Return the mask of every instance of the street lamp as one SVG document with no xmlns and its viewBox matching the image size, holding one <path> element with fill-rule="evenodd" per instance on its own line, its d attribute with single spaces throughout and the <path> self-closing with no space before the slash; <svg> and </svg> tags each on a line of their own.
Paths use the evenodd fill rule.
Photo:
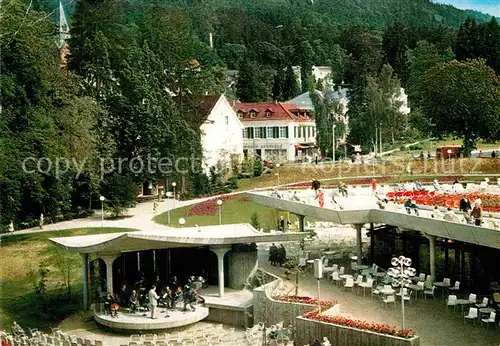
<svg viewBox="0 0 500 346">
<path fill-rule="evenodd" d="M 402 329 L 405 329 L 404 295 L 403 290 L 404 287 L 408 287 L 411 283 L 411 277 L 415 276 L 416 270 L 411 267 L 412 260 L 403 256 L 399 256 L 398 258 L 392 258 L 391 264 L 394 268 L 389 268 L 387 272 L 389 276 L 393 278 L 392 287 L 401 287 L 401 295 L 402 317 Z"/>
<path fill-rule="evenodd" d="M 103 227 L 104 215 L 104 211 L 103 204 L 104 206 L 105 197 L 101 195 L 99 199 L 100 199 L 101 203 L 101 227 Z"/>
<path fill-rule="evenodd" d="M 334 123 L 332 126 L 332 162 L 335 163 L 335 130 L 336 126 Z"/>
<path fill-rule="evenodd" d="M 182 228 L 186 222 L 187 221 L 183 218 L 180 218 L 178 221 L 181 226 Z"/>
<path fill-rule="evenodd" d="M 448 156 L 449 161 L 451 156 L 452 151 L 453 150 L 449 149 L 447 150 Z"/>
<path fill-rule="evenodd" d="M 176 182 L 172 182 L 173 192 L 173 209 L 175 209 L 176 205 L 175 207 L 176 197 L 176 184 L 177 186 Z"/>
<path fill-rule="evenodd" d="M 219 211 L 219 225 L 223 224 L 222 223 L 222 219 L 221 212 L 222 202 L 223 204 L 222 200 L 218 199 L 220 200 L 217 200 L 217 203 Z"/>
<path fill-rule="evenodd" d="M 170 197 L 172 194 L 172 192 L 168 191 L 166 192 L 167 202 L 167 220 L 169 225 L 171 223 L 170 210 L 171 209 L 168 204 Z"/>
<path fill-rule="evenodd" d="M 280 185 L 280 179 L 279 172 L 280 164 L 278 164 L 280 163 L 276 164 L 277 170 L 277 174 L 276 172 L 278 183 L 278 188 Z"/>
</svg>

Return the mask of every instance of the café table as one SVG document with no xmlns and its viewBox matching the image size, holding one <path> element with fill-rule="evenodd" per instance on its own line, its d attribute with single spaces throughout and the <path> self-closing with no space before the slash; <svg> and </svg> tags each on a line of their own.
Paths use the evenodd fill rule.
<svg viewBox="0 0 500 346">
<path fill-rule="evenodd" d="M 388 288 L 383 288 L 379 290 L 379 292 L 387 296 L 387 295 L 391 295 L 395 293 L 395 290 L 391 288 L 387 289 Z"/>
<path fill-rule="evenodd" d="M 467 299 L 457 299 L 456 302 L 456 304 L 461 306 L 461 309 L 463 315 L 464 309 L 464 305 L 469 305 L 472 303 Z"/>
<path fill-rule="evenodd" d="M 357 265 L 356 268 L 356 270 L 360 271 L 363 270 L 367 269 L 370 267 L 366 265 Z"/>
<path fill-rule="evenodd" d="M 343 274 L 338 276 L 340 277 L 338 278 L 341 278 L 345 280 L 348 278 L 352 278 L 354 277 L 350 274 Z"/>
<path fill-rule="evenodd" d="M 450 284 L 446 282 L 434 282 L 433 285 L 439 288 L 440 288 L 441 293 L 443 296 L 444 290 L 444 289 L 450 287 Z"/>
<path fill-rule="evenodd" d="M 409 288 L 415 291 L 416 295 L 415 293 L 415 298 L 417 301 L 418 297 L 418 292 L 422 292 L 424 291 L 424 287 L 423 286 L 413 285 L 409 285 Z"/>
<path fill-rule="evenodd" d="M 484 314 L 489 316 L 491 312 L 495 312 L 495 309 L 489 308 L 481 308 L 477 311 L 479 312 L 478 317 L 480 321 L 482 317 L 482 315 L 484 315 Z"/>
</svg>

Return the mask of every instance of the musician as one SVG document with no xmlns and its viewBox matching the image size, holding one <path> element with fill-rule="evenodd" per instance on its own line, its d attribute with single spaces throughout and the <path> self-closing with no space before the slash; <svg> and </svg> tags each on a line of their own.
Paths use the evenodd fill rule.
<svg viewBox="0 0 500 346">
<path fill-rule="evenodd" d="M 177 291 L 177 289 L 179 286 L 177 276 L 173 276 L 169 281 L 169 286 L 170 286 L 172 290 Z"/>
<path fill-rule="evenodd" d="M 131 313 L 135 313 L 139 304 L 137 292 L 136 290 L 133 290 L 130 296 L 129 302 L 129 306 Z"/>
<path fill-rule="evenodd" d="M 192 310 L 195 312 L 196 308 L 194 304 L 196 303 L 196 298 L 194 288 L 189 285 L 185 285 L 184 288 L 183 295 L 184 307 L 183 311 L 187 311 L 187 305 L 189 305 Z"/>
<path fill-rule="evenodd" d="M 168 285 L 166 288 L 166 290 L 162 298 L 166 301 L 167 307 L 167 309 L 171 309 L 174 308 L 174 302 L 175 300 L 174 293 Z"/>
<path fill-rule="evenodd" d="M 154 285 L 152 285 L 152 287 L 150 291 L 149 292 L 148 299 L 149 297 L 149 305 L 151 312 L 151 319 L 156 319 L 155 314 L 159 297 L 157 293 L 156 292 L 156 286 Z"/>
<path fill-rule="evenodd" d="M 104 304 L 105 313 L 112 315 L 111 306 L 111 305 L 115 303 L 115 300 L 111 292 L 107 292 Z"/>
<path fill-rule="evenodd" d="M 181 287 L 177 287 L 177 289 L 175 293 L 175 296 L 173 304 L 173 308 L 174 310 L 178 302 L 183 301 L 183 292 Z"/>
</svg>

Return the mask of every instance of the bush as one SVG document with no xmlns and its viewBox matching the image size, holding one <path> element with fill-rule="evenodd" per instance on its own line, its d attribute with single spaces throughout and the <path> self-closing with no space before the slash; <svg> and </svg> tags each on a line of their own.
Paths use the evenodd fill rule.
<svg viewBox="0 0 500 346">
<path fill-rule="evenodd" d="M 254 160 L 254 162 L 253 173 L 254 177 L 258 177 L 262 175 L 263 169 L 263 164 L 259 157 Z"/>
<path fill-rule="evenodd" d="M 237 189 L 238 187 L 238 180 L 237 176 L 234 176 L 234 175 L 229 179 L 228 184 L 229 182 L 229 187 L 233 190 Z"/>
<path fill-rule="evenodd" d="M 261 228 L 261 224 L 257 213 L 255 212 L 251 215 L 251 219 L 250 223 L 255 229 L 259 230 Z"/>
</svg>

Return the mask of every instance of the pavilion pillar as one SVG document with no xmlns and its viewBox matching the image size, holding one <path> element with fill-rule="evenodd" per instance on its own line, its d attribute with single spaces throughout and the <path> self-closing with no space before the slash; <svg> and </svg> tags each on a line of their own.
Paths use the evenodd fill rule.
<svg viewBox="0 0 500 346">
<path fill-rule="evenodd" d="M 118 254 L 110 254 L 108 255 L 101 255 L 100 258 L 105 262 L 106 266 L 106 276 L 107 292 L 109 292 L 113 293 L 113 266 L 114 260 L 120 255 Z"/>
<path fill-rule="evenodd" d="M 89 274 L 88 276 L 89 270 L 89 254 L 81 254 L 83 260 L 82 271 L 82 280 L 83 288 L 82 286 L 83 296 L 83 309 L 87 311 L 89 304 Z"/>
<path fill-rule="evenodd" d="M 357 264 L 360 265 L 362 264 L 362 234 L 361 229 L 362 231 L 363 224 L 355 224 L 356 232 L 356 236 L 357 260 Z"/>
<path fill-rule="evenodd" d="M 375 262 L 375 239 L 374 228 L 374 224 L 372 223 L 370 223 L 370 258 L 371 264 L 374 264 Z"/>
<path fill-rule="evenodd" d="M 429 244 L 430 264 L 430 274 L 435 282 L 436 279 L 436 273 L 435 262 L 436 246 L 435 241 L 436 243 L 436 236 L 430 235 L 426 235 L 426 236 L 429 240 Z"/>
<path fill-rule="evenodd" d="M 224 274 L 224 257 L 227 252 L 232 249 L 229 247 L 210 247 L 210 250 L 216 254 L 218 259 L 218 279 L 219 297 L 223 298 L 224 294 L 224 281 L 225 283 Z"/>
<path fill-rule="evenodd" d="M 296 215 L 298 219 L 299 223 L 299 232 L 305 232 L 305 216 L 303 215 Z"/>
</svg>

